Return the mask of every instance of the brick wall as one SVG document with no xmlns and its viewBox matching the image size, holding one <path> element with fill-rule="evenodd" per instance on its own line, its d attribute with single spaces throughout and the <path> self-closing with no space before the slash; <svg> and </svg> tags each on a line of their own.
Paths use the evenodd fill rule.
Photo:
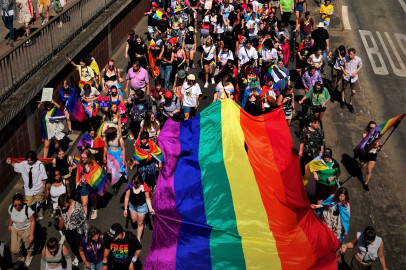
<svg viewBox="0 0 406 270">
<path fill-rule="evenodd" d="M 7 165 L 5 161 L 7 157 L 24 157 L 27 151 L 34 149 L 38 149 L 42 144 L 40 136 L 40 125 L 41 112 L 37 110 L 37 101 L 42 97 L 40 92 L 0 133 L 0 171 L 1 178 L 0 183 L 0 192 L 1 194 L 16 175 L 13 170 L 12 166 Z M 130 29 L 134 27 L 138 21 L 142 18 L 143 14 L 148 8 L 150 2 L 146 0 L 134 1 L 118 16 L 110 22 L 110 26 L 102 30 L 73 60 L 78 63 L 80 59 L 88 55 L 93 56 L 97 61 L 101 70 L 105 66 L 112 53 L 109 48 L 108 43 L 108 35 L 110 35 L 112 50 L 119 45 L 123 38 L 127 36 Z M 65 68 L 49 82 L 47 86 L 59 89 L 64 79 L 69 79 L 72 75 L 77 82 L 79 78 L 78 73 L 71 65 L 66 62 Z M 54 99 L 58 100 L 59 90 L 54 92 Z"/>
</svg>

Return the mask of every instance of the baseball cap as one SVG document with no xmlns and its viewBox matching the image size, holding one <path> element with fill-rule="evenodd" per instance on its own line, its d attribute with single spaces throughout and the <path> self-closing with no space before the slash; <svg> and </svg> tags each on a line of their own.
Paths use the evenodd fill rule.
<svg viewBox="0 0 406 270">
<path fill-rule="evenodd" d="M 156 3 L 152 3 L 152 7 L 158 7 L 158 4 Z"/>
<path fill-rule="evenodd" d="M 123 229 L 121 225 L 118 223 L 114 223 L 110 228 L 108 234 L 110 237 L 114 238 L 118 236 L 119 234 L 123 233 Z"/>
<path fill-rule="evenodd" d="M 178 78 L 182 79 L 186 78 L 186 74 L 185 70 L 181 69 L 182 70 L 179 70 L 178 74 Z"/>
<path fill-rule="evenodd" d="M 204 22 L 210 22 L 210 20 L 208 16 L 205 16 L 204 18 Z"/>
<path fill-rule="evenodd" d="M 195 79 L 195 75 L 193 74 L 189 74 L 187 77 L 188 80 L 194 81 Z"/>
<path fill-rule="evenodd" d="M 319 28 L 324 28 L 325 26 L 323 22 L 318 22 L 320 23 L 316 26 Z"/>
<path fill-rule="evenodd" d="M 189 26 L 188 29 L 191 33 L 192 32 L 194 31 L 194 27 L 193 26 Z"/>
<path fill-rule="evenodd" d="M 166 99 L 172 99 L 173 95 L 171 91 L 166 91 L 165 96 Z"/>
</svg>

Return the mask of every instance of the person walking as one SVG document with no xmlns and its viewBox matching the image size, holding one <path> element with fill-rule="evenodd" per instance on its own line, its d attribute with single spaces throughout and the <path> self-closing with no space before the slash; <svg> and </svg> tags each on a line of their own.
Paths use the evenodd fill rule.
<svg viewBox="0 0 406 270">
<path fill-rule="evenodd" d="M 68 249 L 64 244 L 59 244 L 57 239 L 55 237 L 51 237 L 47 242 L 46 246 L 43 250 L 41 254 L 41 263 L 40 270 L 72 270 L 72 260 Z"/>
<path fill-rule="evenodd" d="M 10 218 L 9 223 L 8 230 L 11 234 L 11 244 L 10 251 L 16 256 L 19 261 L 24 261 L 27 267 L 31 264 L 32 258 L 32 253 L 34 250 L 34 241 L 35 219 L 33 210 L 24 203 L 24 198 L 22 194 L 18 193 L 13 196 L 13 204 L 9 206 L 9 210 Z M 24 245 L 28 255 L 24 259 L 21 248 L 24 243 Z"/>
<path fill-rule="evenodd" d="M 327 57 L 327 53 L 330 51 L 329 44 L 329 36 L 328 31 L 324 28 L 324 24 L 325 23 L 321 22 L 317 25 L 317 29 L 311 32 L 312 43 L 314 47 L 314 48 L 318 48 L 322 50 L 323 62 L 323 64 L 321 68 L 321 72 L 325 75 L 324 67 L 326 64 Z"/>
<path fill-rule="evenodd" d="M 39 221 L 43 219 L 43 210 L 42 205 L 44 201 L 45 183 L 46 185 L 47 176 L 45 168 L 41 161 L 38 160 L 36 152 L 32 151 L 28 151 L 25 157 L 25 161 L 18 163 L 12 162 L 10 158 L 7 158 L 6 163 L 11 165 L 14 167 L 14 171 L 21 174 L 24 184 L 24 188 L 26 203 L 28 206 L 37 211 Z"/>
<path fill-rule="evenodd" d="M 81 241 L 79 249 L 79 253 L 85 265 L 85 269 L 98 270 L 103 270 L 103 264 L 104 248 L 103 244 L 106 238 L 105 234 L 101 233 L 101 231 L 92 225 L 88 230 L 87 237 L 83 237 L 82 241 Z"/>
<path fill-rule="evenodd" d="M 107 270 L 108 260 L 109 258 L 111 261 L 111 267 L 108 269 L 115 270 L 122 270 L 127 269 L 132 270 L 134 269 L 134 265 L 138 259 L 142 247 L 140 242 L 132 232 L 128 231 L 124 231 L 122 226 L 118 223 L 114 223 L 110 228 L 107 234 L 108 237 L 104 245 L 105 250 L 103 260 L 103 270 Z"/>
<path fill-rule="evenodd" d="M 194 116 L 199 104 L 199 98 L 202 93 L 199 84 L 197 84 L 195 79 L 195 75 L 191 74 L 190 73 L 187 77 L 187 82 L 184 83 L 182 88 L 181 91 L 181 103 L 184 111 L 185 119 L 185 120 L 189 120 L 190 115 Z"/>
<path fill-rule="evenodd" d="M 325 30 L 327 30 L 330 24 L 331 16 L 333 15 L 334 9 L 332 5 L 331 4 L 331 0 L 325 0 L 325 3 L 320 6 L 320 8 L 319 12 L 321 17 L 320 22 L 323 22 L 325 26 L 324 27 Z"/>
<path fill-rule="evenodd" d="M 2 18 L 5 28 L 9 30 L 9 36 L 7 41 L 6 44 L 7 45 L 13 46 L 14 44 L 14 28 L 13 24 L 14 16 L 14 4 L 15 6 L 14 0 L 0 0 L 2 11 L 1 9 L 1 14 Z"/>
<path fill-rule="evenodd" d="M 353 103 L 355 96 L 356 91 L 359 90 L 358 74 L 362 67 L 362 61 L 360 57 L 356 56 L 356 51 L 353 47 L 348 50 L 348 55 L 345 56 L 343 62 L 344 62 L 340 69 L 343 71 L 343 79 L 341 91 L 341 108 L 343 108 L 346 103 L 345 98 L 345 92 L 346 88 L 350 87 L 351 93 L 350 100 L 348 104 L 349 111 L 353 113 L 354 112 Z"/>
<path fill-rule="evenodd" d="M 131 85 L 130 91 L 128 96 L 130 100 L 135 94 L 135 91 L 139 89 L 143 91 L 148 97 L 149 93 L 149 79 L 148 72 L 143 68 L 141 66 L 139 61 L 134 61 L 132 66 L 133 67 L 128 70 L 126 79 L 126 83 L 125 92 L 128 93 L 129 85 Z"/>
<path fill-rule="evenodd" d="M 341 245 L 340 253 L 345 253 L 347 249 L 356 248 L 356 253 L 353 257 L 351 263 L 351 269 L 372 270 L 372 265 L 378 258 L 380 263 L 383 270 L 387 269 L 385 260 L 384 253 L 383 241 L 381 237 L 377 236 L 374 228 L 368 225 L 363 232 L 358 232 L 351 242 L 345 243 Z"/>
</svg>

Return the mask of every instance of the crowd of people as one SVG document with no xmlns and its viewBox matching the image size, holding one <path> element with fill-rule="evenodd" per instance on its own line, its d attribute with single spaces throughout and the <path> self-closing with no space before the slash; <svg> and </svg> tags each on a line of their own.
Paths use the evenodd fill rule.
<svg viewBox="0 0 406 270">
<path fill-rule="evenodd" d="M 186 1 L 152 1 L 150 10 L 145 13 L 148 18 L 148 42 L 140 35 L 131 30 L 128 37 L 124 57 L 130 61 L 123 77 L 112 58 L 102 70 L 91 56 L 81 59 L 78 64 L 68 59 L 78 72 L 79 81 L 65 80 L 60 89 L 59 101 L 40 102 L 38 107 L 43 110 L 41 136 L 45 142 L 42 162 L 33 151 L 28 152 L 24 161 L 7 160 L 23 178 L 25 195 L 15 194 L 10 210 L 11 253 L 28 266 L 31 264 L 36 218 L 42 220 L 44 208 L 50 208 L 61 239 L 49 238 L 41 255 L 41 269 L 68 269 L 82 261 L 87 269 L 133 269 L 141 250 L 141 244 L 146 214 L 155 215 L 152 203 L 157 177 L 162 161 L 157 139 L 161 129 L 169 118 L 175 121 L 185 121 L 196 116 L 203 89 L 212 88 L 213 102 L 229 98 L 239 103 L 247 113 L 257 116 L 282 107 L 288 124 L 297 119 L 302 128 L 298 153 L 311 205 L 341 243 L 349 231 L 350 217 L 350 192 L 338 182 L 341 172 L 339 162 L 333 158 L 333 150 L 326 147 L 323 129 L 320 125 L 330 100 L 335 99 L 352 112 L 355 94 L 358 89 L 358 74 L 363 64 L 353 48 L 346 50 L 343 45 L 331 52 L 328 30 L 334 10 L 330 0 L 326 0 L 320 5 L 319 21 L 307 10 L 307 0 L 253 1 L 208 1 L 190 0 Z M 136 172 L 122 194 L 123 215 L 137 225 L 137 234 L 124 230 L 120 224 L 114 223 L 107 233 L 88 225 L 87 218 L 97 219 L 97 202 L 109 185 L 117 195 L 121 184 L 128 181 L 129 171 L 135 167 Z M 369 269 L 374 259 L 379 258 L 382 268 L 386 269 L 382 240 L 370 225 L 350 242 L 341 246 L 341 253 L 348 248 L 356 248 L 357 252 L 351 263 L 352 269 Z M 72 119 L 80 120 L 88 129 L 77 145 L 79 157 L 65 155 L 72 130 Z M 367 189 L 380 144 L 360 159 L 360 169 L 367 168 L 363 189 Z M 126 158 L 125 140 L 135 141 L 131 160 Z M 57 155 L 46 169 L 43 163 L 54 151 Z M 325 83 L 327 68 L 331 67 L 332 85 Z M 363 136 L 377 125 L 371 120 Z M 290 71 L 289 64 L 293 57 L 296 61 L 296 68 Z M 22 257 L 21 248 L 23 243 L 27 252 L 26 258 Z M 66 239 L 74 256 L 72 258 L 64 243 Z M 347 87 L 351 90 L 349 102 L 345 100 Z M 303 109 L 296 113 L 298 105 Z M 294 96 L 303 96 L 297 101 Z M 291 20 L 294 13 L 297 20 Z M 66 121 L 68 130 L 64 133 Z"/>
</svg>

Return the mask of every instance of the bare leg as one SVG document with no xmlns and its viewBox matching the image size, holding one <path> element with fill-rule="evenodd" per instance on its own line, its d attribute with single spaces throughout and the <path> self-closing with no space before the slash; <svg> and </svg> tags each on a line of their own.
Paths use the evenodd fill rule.
<svg viewBox="0 0 406 270">
<path fill-rule="evenodd" d="M 49 150 L 50 144 L 50 140 L 45 140 L 44 143 L 43 157 L 46 158 L 47 158 Z"/>
<path fill-rule="evenodd" d="M 64 111 L 64 112 L 66 119 L 68 127 L 69 132 L 70 131 L 72 130 L 70 116 L 67 110 Z"/>
<path fill-rule="evenodd" d="M 376 162 L 374 161 L 368 161 L 367 164 L 367 168 L 365 176 L 365 185 L 367 185 L 369 183 L 373 168 L 375 167 Z"/>
<path fill-rule="evenodd" d="M 351 90 L 351 93 L 349 105 L 350 104 L 351 106 L 355 98 L 355 93 L 356 91 L 355 90 Z"/>
<path fill-rule="evenodd" d="M 137 237 L 140 241 L 144 228 L 144 223 L 145 215 L 138 215 L 137 228 Z"/>
<path fill-rule="evenodd" d="M 81 196 L 81 199 L 82 205 L 84 209 L 85 214 L 87 217 L 88 209 L 88 195 L 84 196 Z"/>
</svg>

